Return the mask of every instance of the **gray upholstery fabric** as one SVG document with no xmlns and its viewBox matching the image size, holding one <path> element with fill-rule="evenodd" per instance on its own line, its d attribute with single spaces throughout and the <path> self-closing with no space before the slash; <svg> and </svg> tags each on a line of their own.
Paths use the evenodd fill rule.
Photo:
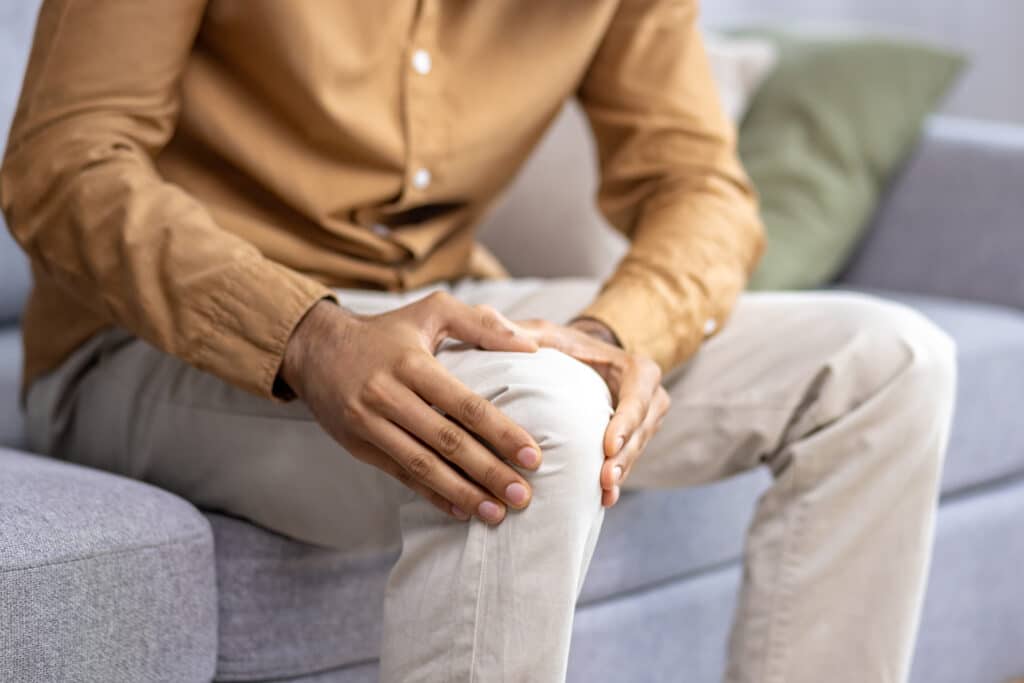
<svg viewBox="0 0 1024 683">
<path fill-rule="evenodd" d="M 890 189 L 887 199 L 882 203 L 874 225 L 840 280 L 851 285 L 876 287 L 986 301 L 1024 308 L 1024 268 L 1021 264 L 1024 241 L 1024 128 L 974 122 L 934 119 L 923 143 Z"/>
<path fill-rule="evenodd" d="M 216 650 L 216 598 L 212 541 L 208 524 L 194 508 L 175 496 L 141 483 L 46 458 L 0 449 L 0 680 L 24 683 L 136 683 L 140 681 L 198 682 L 211 680 Z"/>
<path fill-rule="evenodd" d="M 387 573 L 398 551 L 357 557 L 343 557 L 339 553 L 298 543 L 228 517 L 212 514 L 207 515 L 214 532 L 220 605 L 218 680 L 231 681 L 291 676 L 323 670 L 376 657 L 379 651 L 380 612 Z"/>
<path fill-rule="evenodd" d="M 1024 477 L 1019 476 L 948 500 L 940 508 L 935 548 L 911 683 L 951 683 L 1011 681 L 1024 675 L 1024 594 L 1021 581 L 1021 564 L 1024 558 Z"/>
<path fill-rule="evenodd" d="M 24 420 L 19 404 L 19 393 L 21 370 L 22 353 L 20 336 L 16 327 L 0 328 L 0 446 L 20 448 L 25 445 Z"/>
</svg>

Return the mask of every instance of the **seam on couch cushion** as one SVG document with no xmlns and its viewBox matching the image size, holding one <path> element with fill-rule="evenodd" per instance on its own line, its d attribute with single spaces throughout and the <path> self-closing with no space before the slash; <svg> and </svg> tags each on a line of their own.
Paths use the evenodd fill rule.
<svg viewBox="0 0 1024 683">
<path fill-rule="evenodd" d="M 0 574 L 10 574 L 44 568 L 89 561 L 96 558 L 130 554 L 144 550 L 181 545 L 188 545 L 198 542 L 209 541 L 212 545 L 212 534 L 208 532 L 201 532 L 191 536 L 157 543 L 143 544 L 101 552 L 49 562 L 43 562 L 20 567 L 0 568 Z"/>
</svg>

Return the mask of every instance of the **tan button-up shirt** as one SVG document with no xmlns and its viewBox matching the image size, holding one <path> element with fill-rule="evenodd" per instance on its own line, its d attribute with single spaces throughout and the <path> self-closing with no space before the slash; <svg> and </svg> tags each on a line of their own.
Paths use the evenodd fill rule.
<svg viewBox="0 0 1024 683">
<path fill-rule="evenodd" d="M 593 127 L 601 160 L 600 208 L 631 239 L 631 250 L 591 306 L 581 313 L 606 323 L 627 348 L 648 353 L 667 370 L 691 356 L 711 329 L 724 321 L 765 246 L 754 194 L 735 156 L 734 132 L 722 114 L 696 25 L 697 0 L 377 0 L 358 2 L 255 0 L 45 1 L 0 179 L 0 199 L 11 230 L 30 255 L 36 284 L 24 316 L 25 382 L 53 367 L 101 327 L 122 326 L 167 352 L 247 390 L 270 396 L 286 342 L 304 313 L 335 286 L 399 290 L 466 276 L 501 276 L 474 241 L 474 228 L 568 98 L 578 97 Z"/>
</svg>

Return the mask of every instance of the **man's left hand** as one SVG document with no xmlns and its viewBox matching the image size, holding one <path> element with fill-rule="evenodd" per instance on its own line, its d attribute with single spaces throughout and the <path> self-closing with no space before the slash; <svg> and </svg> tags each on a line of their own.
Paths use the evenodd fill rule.
<svg viewBox="0 0 1024 683">
<path fill-rule="evenodd" d="M 621 485 L 628 477 L 634 463 L 659 428 L 670 405 L 669 395 L 661 385 L 661 370 L 655 362 L 646 356 L 628 352 L 616 345 L 614 335 L 600 322 L 589 319 L 578 319 L 566 327 L 543 320 L 517 321 L 517 325 L 540 345 L 555 348 L 591 366 L 603 377 L 612 394 L 615 411 L 606 429 L 604 440 L 605 462 L 601 472 L 602 504 L 608 508 L 618 501 Z"/>
</svg>

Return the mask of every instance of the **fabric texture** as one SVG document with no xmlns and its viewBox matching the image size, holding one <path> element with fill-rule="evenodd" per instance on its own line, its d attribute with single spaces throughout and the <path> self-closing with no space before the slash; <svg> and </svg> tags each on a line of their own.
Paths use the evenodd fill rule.
<svg viewBox="0 0 1024 683">
<path fill-rule="evenodd" d="M 820 286 L 834 279 L 868 225 L 883 188 L 918 139 L 925 120 L 953 82 L 963 63 L 962 57 L 942 49 L 893 39 L 811 35 L 764 30 L 749 34 L 770 38 L 778 45 L 780 62 L 755 95 L 740 134 L 740 155 L 762 198 L 761 211 L 768 236 L 768 248 L 749 282 L 750 289 L 788 289 Z"/>
<path fill-rule="evenodd" d="M 252 4 L 239 0 L 88 4 L 66 0 L 46 0 L 0 177 L 0 200 L 10 228 L 33 260 L 36 290 L 25 315 L 26 381 L 51 368 L 100 328 L 121 326 L 163 350 L 242 388 L 269 398 L 290 332 L 315 300 L 331 296 L 328 286 L 405 290 L 466 275 L 495 277 L 505 273 L 475 245 L 475 228 L 489 203 L 510 179 L 566 100 L 577 95 L 589 117 L 602 159 L 601 209 L 631 240 L 630 253 L 585 313 L 608 324 L 628 348 L 645 352 L 667 369 L 681 363 L 702 344 L 708 318 L 722 324 L 765 245 L 754 194 L 736 156 L 734 131 L 721 111 L 697 24 L 697 1 L 546 3 L 525 12 L 513 1 L 466 5 L 377 2 L 367 5 Z"/>
<path fill-rule="evenodd" d="M 202 683 L 212 678 L 216 655 L 216 598 L 212 541 L 208 524 L 194 508 L 175 496 L 136 481 L 0 448 L 0 680 L 33 682 L 70 681 L 175 681 Z"/>
<path fill-rule="evenodd" d="M 375 469 L 346 457 L 298 404 L 275 404 L 233 388 L 133 338 L 113 332 L 78 350 L 58 372 L 35 382 L 29 395 L 30 441 L 53 453 L 157 483 L 206 507 L 223 510 L 296 538 L 336 548 L 355 559 L 403 545 L 384 590 L 380 679 L 387 681 L 494 679 L 560 681 L 565 677 L 575 605 L 603 519 L 597 476 L 610 397 L 597 373 L 549 348 L 533 354 L 506 354 L 452 346 L 437 355 L 453 374 L 534 433 L 546 459 L 538 472 L 525 475 L 535 490 L 529 510 L 509 515 L 499 527 L 456 522 Z M 901 681 L 908 668 L 924 584 L 941 460 L 948 439 L 956 374 L 952 339 L 919 313 L 899 304 L 853 292 L 748 292 L 739 299 L 733 322 L 666 382 L 675 406 L 626 484 L 630 489 L 679 488 L 718 480 L 765 466 L 775 476 L 758 503 L 746 540 L 745 565 L 728 664 L 732 680 L 753 681 L 772 676 L 795 683 L 844 671 L 857 683 L 883 669 Z M 511 316 L 564 320 L 599 287 L 594 280 L 461 282 L 451 292 L 468 304 L 487 303 Z M 418 295 L 339 291 L 361 313 L 389 310 Z M 665 527 L 661 545 L 672 544 L 689 528 Z M 862 610 L 864 595 L 850 586 L 871 584 L 871 611 Z M 876 572 L 880 553 L 901 571 Z M 670 577 L 662 564 L 648 582 Z M 289 671 L 260 669 L 258 675 L 285 676 Z M 611 583 L 620 591 L 631 589 L 628 579 Z M 284 652 L 293 662 L 294 642 Z M 823 608 L 834 617 L 821 623 Z"/>
</svg>

